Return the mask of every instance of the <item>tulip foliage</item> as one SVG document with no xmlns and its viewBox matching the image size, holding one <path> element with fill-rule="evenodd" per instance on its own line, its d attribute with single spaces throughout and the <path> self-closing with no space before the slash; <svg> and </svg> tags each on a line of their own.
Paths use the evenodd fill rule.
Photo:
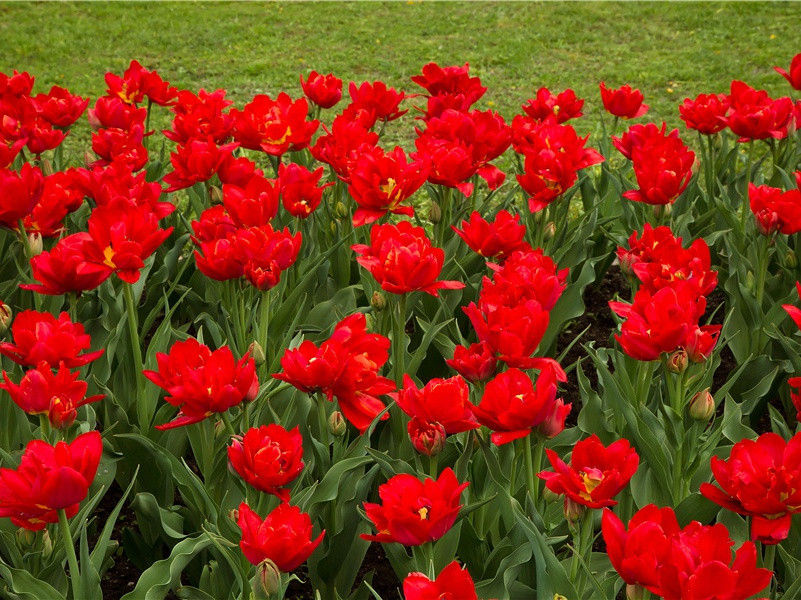
<svg viewBox="0 0 801 600">
<path fill-rule="evenodd" d="M 573 90 L 532 89 L 517 115 L 502 115 L 483 106 L 491 93 L 467 66 L 427 64 L 399 90 L 380 81 L 344 82 L 333 74 L 303 73 L 295 89 L 235 103 L 224 89 L 181 90 L 138 61 L 105 76 L 105 95 L 88 100 L 59 87 L 38 94 L 29 73 L 0 74 L 0 514 L 0 595 L 11 598 L 156 600 L 165 598 L 370 600 L 553 600 L 801 598 L 801 263 L 801 113 L 801 54 L 776 71 L 789 82 L 788 97 L 775 98 L 736 79 L 728 90 L 700 90 L 677 107 L 684 131 L 651 122 L 640 90 L 600 81 L 597 98 L 578 98 Z M 84 117 L 92 131 L 89 147 L 71 153 L 70 127 Z M 134 573 L 123 590 L 113 586 L 114 572 Z"/>
</svg>

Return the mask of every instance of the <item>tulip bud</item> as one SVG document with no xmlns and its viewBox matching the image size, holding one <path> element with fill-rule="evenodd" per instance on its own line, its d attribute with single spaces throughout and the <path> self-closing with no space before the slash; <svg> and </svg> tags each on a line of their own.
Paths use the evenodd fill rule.
<svg viewBox="0 0 801 600">
<path fill-rule="evenodd" d="M 753 271 L 749 270 L 746 275 L 746 282 L 745 280 L 746 287 L 750 292 L 755 292 L 755 277 Z"/>
<path fill-rule="evenodd" d="M 442 217 L 442 212 L 440 207 L 438 203 L 432 201 L 429 211 L 428 217 L 430 222 L 435 223 L 435 224 L 440 222 Z"/>
<path fill-rule="evenodd" d="M 688 353 L 683 348 L 674 352 L 667 357 L 666 367 L 669 372 L 679 374 L 683 373 L 687 368 L 689 362 Z"/>
<path fill-rule="evenodd" d="M 249 355 L 253 358 L 256 365 L 259 366 L 266 362 L 266 356 L 264 350 L 258 341 L 253 341 L 250 345 L 248 351 Z"/>
<path fill-rule="evenodd" d="M 0 334 L 4 333 L 9 327 L 11 323 L 13 314 L 11 308 L 7 305 L 1 302 L 0 303 Z"/>
<path fill-rule="evenodd" d="M 335 436 L 341 436 L 345 434 L 347 428 L 347 424 L 341 412 L 339 411 L 333 411 L 328 420 L 328 427 L 331 434 Z"/>
<path fill-rule="evenodd" d="M 231 509 L 228 513 L 228 515 L 229 519 L 235 523 L 238 522 L 239 517 L 239 513 L 238 509 Z"/>
<path fill-rule="evenodd" d="M 266 558 L 257 566 L 257 573 L 251 581 L 253 597 L 258 600 L 265 600 L 279 591 L 281 587 L 281 572 L 272 560 Z"/>
<path fill-rule="evenodd" d="M 656 219 L 660 219 L 664 216 L 665 217 L 669 217 L 672 211 L 672 204 L 667 204 L 663 205 L 654 205 L 654 214 Z"/>
<path fill-rule="evenodd" d="M 567 600 L 569 599 L 565 596 L 561 594 L 555 593 L 553 599 L 554 600 Z"/>
<path fill-rule="evenodd" d="M 371 300 L 371 306 L 378 311 L 383 310 L 386 306 L 386 299 L 384 295 L 377 291 L 373 293 Z"/>
<path fill-rule="evenodd" d="M 349 217 L 349 212 L 347 208 L 343 202 L 338 201 L 335 206 L 335 214 L 338 218 L 343 219 Z"/>
<path fill-rule="evenodd" d="M 713 415 L 715 411 L 715 402 L 713 397 L 710 392 L 709 388 L 706 389 L 694 395 L 689 404 L 689 413 L 692 418 L 701 421 L 708 421 Z"/>
<path fill-rule="evenodd" d="M 210 198 L 212 204 L 219 204 L 223 202 L 223 195 L 220 189 L 216 186 L 210 186 L 209 190 L 209 194 Z"/>
<path fill-rule="evenodd" d="M 32 233 L 28 234 L 28 246 L 31 256 L 37 256 L 41 254 L 43 250 L 43 242 L 41 234 L 37 232 Z"/>
<path fill-rule="evenodd" d="M 571 524 L 577 523 L 583 515 L 586 509 L 584 505 L 575 502 L 569 498 L 565 496 L 564 507 L 564 514 L 567 521 Z"/>
<path fill-rule="evenodd" d="M 429 422 L 423 421 L 415 417 L 408 423 L 408 431 L 413 447 L 420 453 L 430 457 L 439 454 L 444 448 L 446 441 L 446 432 L 443 426 L 437 422 Z"/>
<path fill-rule="evenodd" d="M 17 542 L 20 547 L 24 549 L 31 547 L 35 541 L 35 532 L 24 528 L 18 528 L 16 535 Z"/>
<path fill-rule="evenodd" d="M 555 223 L 552 221 L 547 223 L 544 230 L 544 238 L 547 240 L 553 239 L 556 233 L 556 228 Z"/>
<path fill-rule="evenodd" d="M 337 234 L 337 225 L 335 221 L 331 221 L 329 225 L 329 228 L 332 235 L 336 236 Z"/>
<path fill-rule="evenodd" d="M 796 267 L 798 263 L 795 252 L 788 250 L 785 260 L 788 267 L 792 268 Z"/>
<path fill-rule="evenodd" d="M 54 171 L 52 163 L 49 159 L 45 158 L 40 161 L 40 168 L 43 175 L 47 176 L 52 175 Z"/>
<path fill-rule="evenodd" d="M 42 554 L 43 558 L 48 558 L 52 554 L 53 550 L 53 543 L 48 531 L 43 529 L 42 546 Z"/>
<path fill-rule="evenodd" d="M 628 584 L 626 587 L 626 600 L 644 600 L 646 591 L 645 588 L 637 584 Z"/>
<path fill-rule="evenodd" d="M 549 489 L 550 488 L 545 487 L 542 492 L 542 496 L 546 502 L 550 503 L 556 501 L 560 499 L 561 495 L 556 493 Z"/>
</svg>

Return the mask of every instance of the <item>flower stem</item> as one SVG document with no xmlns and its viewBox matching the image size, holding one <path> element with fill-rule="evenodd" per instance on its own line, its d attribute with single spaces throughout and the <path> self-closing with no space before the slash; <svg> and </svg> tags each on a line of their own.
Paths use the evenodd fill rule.
<svg viewBox="0 0 801 600">
<path fill-rule="evenodd" d="M 407 294 L 400 294 L 398 297 L 397 310 L 395 317 L 392 345 L 393 357 L 393 365 L 396 385 L 400 388 L 402 385 L 403 377 L 405 373 L 405 354 L 406 350 L 405 346 L 406 336 L 405 330 L 407 298 Z"/>
<path fill-rule="evenodd" d="M 69 567 L 69 572 L 73 598 L 75 600 L 80 599 L 80 572 L 68 521 L 65 510 L 60 508 L 58 512 L 60 531 Z"/>
<path fill-rule="evenodd" d="M 127 311 L 127 317 L 129 333 L 129 339 L 134 362 L 135 401 L 140 429 L 143 433 L 149 425 L 150 419 L 149 408 L 142 397 L 143 385 L 143 362 L 138 325 L 137 310 L 135 304 L 132 284 L 126 283 L 123 286 L 125 302 Z"/>
<path fill-rule="evenodd" d="M 234 429 L 227 411 L 220 414 L 225 427 L 231 437 L 236 436 L 236 431 Z"/>
<path fill-rule="evenodd" d="M 535 509 L 539 511 L 539 479 L 536 475 L 541 466 L 544 444 L 543 440 L 536 440 L 536 461 L 532 449 L 532 440 L 529 435 L 522 439 L 524 447 L 527 476 L 528 486 L 528 490 L 531 495 Z"/>
</svg>

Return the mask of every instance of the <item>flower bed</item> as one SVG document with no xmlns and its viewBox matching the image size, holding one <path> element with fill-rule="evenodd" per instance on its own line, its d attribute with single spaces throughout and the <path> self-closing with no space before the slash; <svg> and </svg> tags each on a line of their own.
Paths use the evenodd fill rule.
<svg viewBox="0 0 801 600">
<path fill-rule="evenodd" d="M 5 422 L 0 431 L 0 579 L 10 598 L 292 598 L 613 599 L 724 600 L 801 597 L 801 528 L 792 520 L 801 510 L 801 306 L 796 235 L 801 227 L 801 101 L 777 98 L 733 80 L 729 94 L 702 94 L 678 107 L 688 132 L 639 121 L 649 111 L 638 89 L 598 86 L 606 115 L 590 139 L 572 128 L 586 104 L 571 91 L 539 89 L 512 120 L 472 107 L 488 90 L 464 67 L 427 64 L 412 78 L 413 94 L 377 82 L 349 83 L 344 109 L 342 80 L 314 72 L 300 78 L 304 97 L 258 95 L 237 109 L 222 90 L 179 90 L 134 60 L 124 74 L 106 73 L 107 94 L 91 102 L 57 87 L 36 95 L 29 73 L 0 74 L 0 355 Z M 83 166 L 63 152 L 62 141 L 85 111 L 94 132 Z M 414 127 L 414 149 L 382 147 L 382 135 Z M 781 75 L 801 90 L 800 54 Z M 170 127 L 159 133 L 150 124 L 152 114 L 171 115 Z"/>
</svg>

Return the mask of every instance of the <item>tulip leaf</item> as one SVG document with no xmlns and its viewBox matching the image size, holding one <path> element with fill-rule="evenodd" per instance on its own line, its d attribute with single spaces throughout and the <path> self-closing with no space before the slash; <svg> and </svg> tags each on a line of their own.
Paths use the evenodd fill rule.
<svg viewBox="0 0 801 600">
<path fill-rule="evenodd" d="M 0 559 L 0 574 L 5 581 L 20 600 L 65 600 L 66 597 L 44 581 L 35 577 L 26 570 L 13 568 Z"/>
</svg>

